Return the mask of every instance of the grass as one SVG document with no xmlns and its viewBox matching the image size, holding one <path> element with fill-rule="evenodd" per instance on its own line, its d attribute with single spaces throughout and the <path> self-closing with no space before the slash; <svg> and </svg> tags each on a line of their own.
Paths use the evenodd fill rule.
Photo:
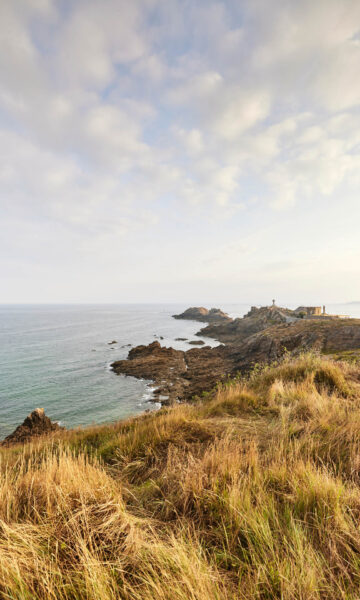
<svg viewBox="0 0 360 600">
<path fill-rule="evenodd" d="M 192 405 L 179 405 L 113 425 L 66 432 L 25 446 L 0 449 L 0 598 L 11 600 L 154 600 L 222 600 L 249 599 L 354 600 L 360 597 L 360 397 L 359 372 L 357 364 L 307 355 L 265 368 L 258 368 L 249 376 L 226 383 Z"/>
</svg>

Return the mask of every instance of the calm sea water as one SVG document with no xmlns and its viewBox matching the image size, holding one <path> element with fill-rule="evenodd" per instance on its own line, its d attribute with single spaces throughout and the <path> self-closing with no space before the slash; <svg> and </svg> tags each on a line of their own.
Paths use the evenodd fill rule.
<svg viewBox="0 0 360 600">
<path fill-rule="evenodd" d="M 161 344 L 179 349 L 190 349 L 188 343 L 174 340 L 179 336 L 191 340 L 199 329 L 199 323 L 175 320 L 170 316 L 185 309 L 186 305 L 35 305 L 14 305 L 10 306 L 0 305 L 0 439 L 7 435 L 36 407 L 44 407 L 47 415 L 68 427 L 109 422 L 132 415 L 158 406 L 148 400 L 152 397 L 150 382 L 140 381 L 135 378 L 115 375 L 110 369 L 110 363 L 116 360 L 126 358 L 129 350 L 125 345 L 147 344 L 162 336 Z M 214 340 L 203 338 L 208 345 L 217 345 Z M 113 340 L 117 340 L 117 345 L 108 345 Z"/>
<path fill-rule="evenodd" d="M 48 305 L 0 306 L 0 440 L 9 433 L 36 407 L 44 407 L 47 414 L 67 427 L 115 421 L 157 406 L 149 401 L 152 395 L 150 382 L 138 380 L 132 377 L 116 376 L 109 367 L 114 360 L 126 358 L 129 348 L 124 345 L 147 344 L 162 336 L 161 344 L 183 350 L 191 348 L 187 342 L 174 341 L 178 337 L 185 337 L 191 340 L 201 324 L 195 322 L 174 320 L 171 315 L 183 311 L 188 306 L 180 305 Z M 328 305 L 328 310 L 360 317 L 360 303 L 342 306 Z M 250 304 L 223 304 L 222 308 L 232 316 L 241 316 L 249 310 Z M 214 346 L 216 342 L 208 338 L 203 338 L 207 344 Z M 108 344 L 113 340 L 118 340 L 114 347 Z"/>
</svg>

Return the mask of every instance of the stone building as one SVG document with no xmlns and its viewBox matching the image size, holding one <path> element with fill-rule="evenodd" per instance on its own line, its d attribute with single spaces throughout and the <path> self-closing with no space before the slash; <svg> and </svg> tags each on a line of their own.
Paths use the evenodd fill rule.
<svg viewBox="0 0 360 600">
<path fill-rule="evenodd" d="M 294 310 L 295 314 L 299 314 L 303 313 L 307 316 L 321 316 L 322 312 L 321 306 L 313 307 L 309 307 L 301 306 Z"/>
</svg>

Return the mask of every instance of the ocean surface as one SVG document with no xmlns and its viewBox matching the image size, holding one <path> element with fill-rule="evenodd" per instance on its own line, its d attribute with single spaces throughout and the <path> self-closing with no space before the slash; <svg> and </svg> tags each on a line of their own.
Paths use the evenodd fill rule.
<svg viewBox="0 0 360 600">
<path fill-rule="evenodd" d="M 152 396 L 151 382 L 114 374 L 110 368 L 111 362 L 128 357 L 129 345 L 147 344 L 157 339 L 163 345 L 185 350 L 192 347 L 186 342 L 174 341 L 178 337 L 185 337 L 190 341 L 201 327 L 201 323 L 173 319 L 172 315 L 180 312 L 189 306 L 184 304 L 154 305 L 120 305 L 0 305 L 0 440 L 12 431 L 35 407 L 44 407 L 47 415 L 68 428 L 98 423 L 110 422 L 140 413 L 147 409 L 156 409 L 158 405 L 150 401 Z M 351 304 L 326 306 L 328 311 L 360 317 L 360 302 Z M 249 304 L 224 304 L 220 307 L 234 317 L 244 315 L 250 308 Z M 218 345 L 213 339 L 203 337 L 206 344 L 213 346 Z M 113 340 L 118 342 L 113 345 L 108 344 Z"/>
</svg>

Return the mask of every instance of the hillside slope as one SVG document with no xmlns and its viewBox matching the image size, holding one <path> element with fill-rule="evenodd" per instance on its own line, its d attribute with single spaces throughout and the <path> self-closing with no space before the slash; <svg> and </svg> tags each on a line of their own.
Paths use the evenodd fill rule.
<svg viewBox="0 0 360 600">
<path fill-rule="evenodd" d="M 77 431 L 53 433 L 53 438 L 26 445 L 0 450 L 0 597 L 12 599 L 160 600 L 311 599 L 357 599 L 360 582 L 360 370 L 358 365 L 306 355 L 264 368 L 256 368 L 248 377 L 227 382 L 192 405 L 182 404 L 118 424 Z"/>
</svg>

